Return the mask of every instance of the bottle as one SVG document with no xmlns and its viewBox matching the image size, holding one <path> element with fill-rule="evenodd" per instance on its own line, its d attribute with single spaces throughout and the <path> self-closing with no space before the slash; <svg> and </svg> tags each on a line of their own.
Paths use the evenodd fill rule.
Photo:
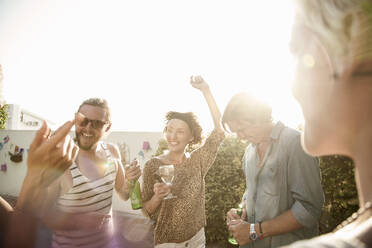
<svg viewBox="0 0 372 248">
<path fill-rule="evenodd" d="M 130 193 L 130 197 L 132 209 L 137 210 L 142 208 L 142 202 L 141 195 L 140 184 L 138 180 L 138 178 L 134 183 L 134 187 L 132 189 Z"/>
<path fill-rule="evenodd" d="M 130 183 L 130 189 L 129 196 L 131 201 L 131 205 L 132 209 L 136 210 L 142 208 L 142 203 L 141 194 L 140 183 L 138 179 L 136 180 L 131 180 Z M 138 164 L 138 160 L 137 163 L 135 164 Z"/>
<path fill-rule="evenodd" d="M 238 245 L 238 243 L 233 236 L 231 232 L 229 232 L 228 242 L 233 245 Z M 237 209 L 237 213 L 240 217 L 242 214 L 242 204 L 239 204 Z"/>
</svg>

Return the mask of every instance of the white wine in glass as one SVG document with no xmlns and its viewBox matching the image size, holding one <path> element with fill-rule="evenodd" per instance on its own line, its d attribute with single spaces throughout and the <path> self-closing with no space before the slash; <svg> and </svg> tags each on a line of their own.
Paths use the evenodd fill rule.
<svg viewBox="0 0 372 248">
<path fill-rule="evenodd" d="M 174 166 L 172 165 L 163 165 L 159 166 L 159 174 L 163 182 L 167 185 L 172 185 L 172 183 L 174 176 Z M 169 199 L 176 198 L 176 196 L 174 196 L 171 192 L 163 199 Z"/>
</svg>

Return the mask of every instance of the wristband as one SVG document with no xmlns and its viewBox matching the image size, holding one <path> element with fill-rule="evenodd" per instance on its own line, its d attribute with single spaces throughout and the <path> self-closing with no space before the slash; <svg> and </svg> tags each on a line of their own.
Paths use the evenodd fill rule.
<svg viewBox="0 0 372 248">
<path fill-rule="evenodd" d="M 262 239 L 263 239 L 263 233 L 261 223 L 262 225 L 262 221 L 260 221 L 258 222 L 259 228 L 259 235 L 260 233 L 259 238 Z"/>
</svg>

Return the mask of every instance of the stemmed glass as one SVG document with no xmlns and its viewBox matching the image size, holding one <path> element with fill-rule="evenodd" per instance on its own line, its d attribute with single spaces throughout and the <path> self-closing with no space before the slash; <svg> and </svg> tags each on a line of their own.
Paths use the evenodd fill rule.
<svg viewBox="0 0 372 248">
<path fill-rule="evenodd" d="M 174 165 L 162 165 L 160 166 L 159 167 L 159 175 L 164 183 L 169 186 L 173 184 L 172 183 L 174 176 Z M 169 199 L 176 198 L 176 196 L 174 196 L 171 192 L 163 199 Z"/>
</svg>

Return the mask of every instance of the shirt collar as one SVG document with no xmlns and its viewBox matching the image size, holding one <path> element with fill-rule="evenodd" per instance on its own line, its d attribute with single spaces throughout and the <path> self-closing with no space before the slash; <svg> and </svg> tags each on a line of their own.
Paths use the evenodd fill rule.
<svg viewBox="0 0 372 248">
<path fill-rule="evenodd" d="M 270 135 L 270 138 L 275 140 L 279 139 L 280 134 L 281 132 L 285 127 L 285 126 L 282 122 L 278 121 L 273 128 Z"/>
</svg>

